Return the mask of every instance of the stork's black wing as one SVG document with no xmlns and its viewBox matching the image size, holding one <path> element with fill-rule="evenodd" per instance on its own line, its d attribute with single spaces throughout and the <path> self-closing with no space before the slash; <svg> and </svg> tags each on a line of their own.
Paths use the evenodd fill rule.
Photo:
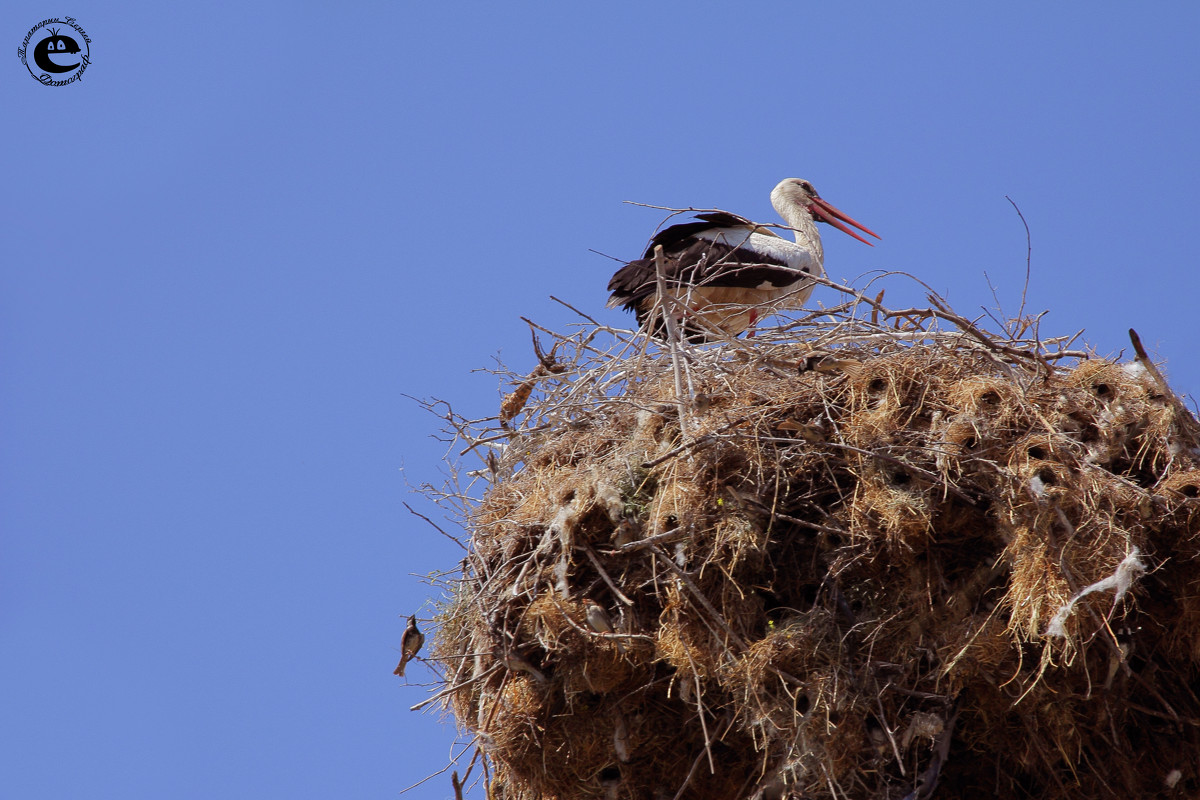
<svg viewBox="0 0 1200 800">
<path fill-rule="evenodd" d="M 714 211 L 696 214 L 696 219 L 703 221 L 680 223 L 666 228 L 654 235 L 643 256 L 652 259 L 654 248 L 661 244 L 666 252 L 686 240 L 694 238 L 696 234 L 709 229 L 726 228 L 756 227 L 756 223 L 732 213 L 721 211 Z M 760 232 L 768 232 L 763 228 Z"/>
</svg>

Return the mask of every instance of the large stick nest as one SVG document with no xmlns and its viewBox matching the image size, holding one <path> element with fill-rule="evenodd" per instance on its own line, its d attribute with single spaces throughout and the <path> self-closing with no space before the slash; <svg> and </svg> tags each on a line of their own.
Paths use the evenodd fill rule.
<svg viewBox="0 0 1200 800">
<path fill-rule="evenodd" d="M 1200 563 L 1200 455 L 1196 422 L 1146 357 L 1120 364 L 1068 349 L 1072 340 L 1040 340 L 1029 320 L 990 334 L 931 296 L 932 308 L 894 311 L 856 295 L 843 306 L 750 338 L 707 345 L 662 345 L 588 321 L 570 335 L 552 335 L 553 348 L 489 421 L 445 416 L 462 453 L 484 453 L 482 498 L 459 484 L 441 494 L 462 512 L 472 547 L 442 613 L 434 652 L 445 671 L 444 697 L 485 758 L 489 797 L 515 800 L 973 797 L 1200 797 Z M 589 602 L 604 612 L 589 621 Z"/>
</svg>

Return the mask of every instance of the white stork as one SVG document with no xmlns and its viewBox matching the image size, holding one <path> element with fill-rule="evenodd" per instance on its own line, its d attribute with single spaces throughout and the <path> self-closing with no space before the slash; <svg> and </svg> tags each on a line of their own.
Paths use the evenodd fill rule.
<svg viewBox="0 0 1200 800">
<path fill-rule="evenodd" d="M 873 244 L 842 223 L 847 223 L 875 238 L 880 237 L 821 198 L 809 181 L 788 177 L 771 191 L 772 205 L 796 235 L 794 244 L 761 225 L 723 210 L 696 214 L 698 221 L 673 225 L 655 234 L 642 258 L 628 263 L 614 274 L 607 287 L 612 293 L 607 307 L 622 306 L 635 312 L 640 326 L 650 320 L 652 331 L 662 334 L 662 321 L 657 310 L 661 303 L 654 251 L 661 244 L 665 261 L 663 281 L 669 300 L 668 312 L 683 323 L 690 338 L 702 341 L 718 329 L 733 337 L 754 326 L 758 320 L 786 308 L 801 307 L 810 295 L 815 283 L 804 278 L 823 275 L 823 247 L 815 222 L 825 222 L 867 244 Z"/>
</svg>

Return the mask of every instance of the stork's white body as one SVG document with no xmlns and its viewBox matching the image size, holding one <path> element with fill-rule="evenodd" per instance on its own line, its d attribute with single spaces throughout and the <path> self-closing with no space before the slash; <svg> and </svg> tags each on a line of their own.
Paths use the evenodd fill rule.
<svg viewBox="0 0 1200 800">
<path fill-rule="evenodd" d="M 670 298 L 668 310 L 673 312 L 681 324 L 688 315 L 699 322 L 694 327 L 735 335 L 753 327 L 757 321 L 783 310 L 803 307 L 815 288 L 810 276 L 823 276 L 823 247 L 814 226 L 813 239 L 808 239 L 797 229 L 795 241 L 789 241 L 763 228 L 738 227 L 712 228 L 696 234 L 696 238 L 754 254 L 761 263 L 779 265 L 771 274 L 752 286 L 730 286 L 695 284 L 667 281 L 665 294 Z"/>
</svg>

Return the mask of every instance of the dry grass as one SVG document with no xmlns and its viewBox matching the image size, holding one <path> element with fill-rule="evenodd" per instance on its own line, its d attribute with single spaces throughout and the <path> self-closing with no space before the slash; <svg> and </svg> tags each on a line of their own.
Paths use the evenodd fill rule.
<svg viewBox="0 0 1200 800">
<path fill-rule="evenodd" d="M 446 699 L 460 725 L 478 737 L 493 797 L 511 800 L 821 798 L 1000 797 L 1061 798 L 1200 797 L 1200 454 L 1196 423 L 1147 362 L 1113 363 L 1027 332 L 986 333 L 931 296 L 931 308 L 894 311 L 852 293 L 844 306 L 750 338 L 707 345 L 662 345 L 588 321 L 570 335 L 550 335 L 554 347 L 504 406 L 503 419 L 468 421 L 444 414 L 461 454 L 481 454 L 483 493 L 457 483 L 439 495 L 463 516 L 472 547 L 440 617 L 434 652 L 445 669 Z M 615 633 L 598 633 L 586 621 L 585 598 L 605 608 Z"/>
</svg>

